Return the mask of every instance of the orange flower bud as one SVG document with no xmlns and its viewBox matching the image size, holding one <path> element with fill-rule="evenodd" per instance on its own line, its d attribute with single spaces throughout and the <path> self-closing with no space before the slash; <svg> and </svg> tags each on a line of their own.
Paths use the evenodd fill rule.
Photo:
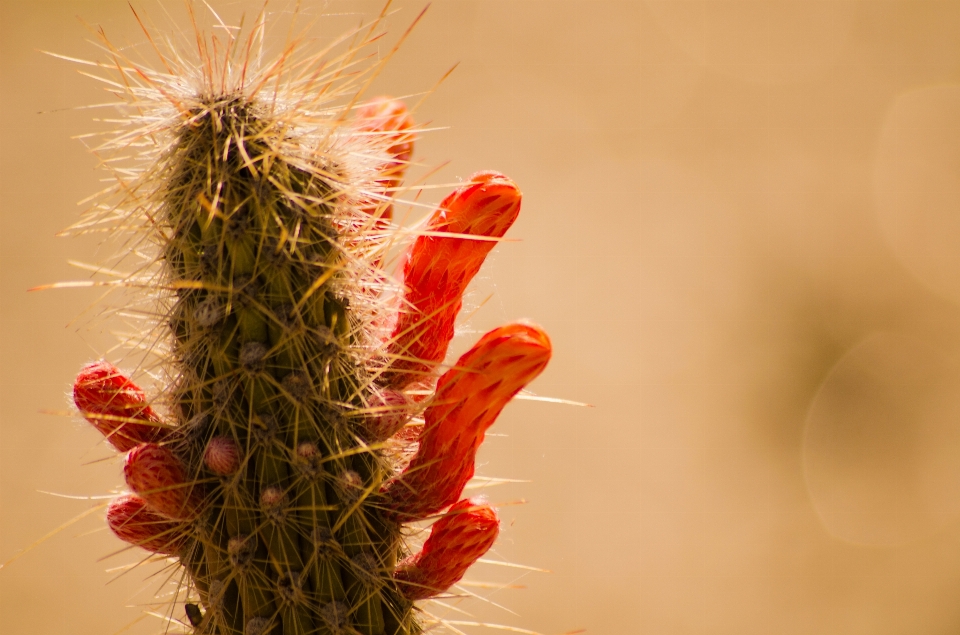
<svg viewBox="0 0 960 635">
<path fill-rule="evenodd" d="M 497 241 L 472 239 L 461 235 L 495 238 L 502 237 L 516 219 L 521 206 L 521 192 L 510 179 L 496 172 L 481 172 L 472 176 L 470 182 L 446 197 L 425 228 L 431 235 L 420 236 L 412 247 L 403 266 L 405 290 L 401 310 L 388 351 L 395 358 L 385 378 L 388 386 L 401 388 L 431 372 L 443 359 L 454 333 L 455 319 L 461 308 L 464 291 Z M 449 237 L 434 235 L 439 232 L 458 235 Z"/>
<path fill-rule="evenodd" d="M 414 124 L 413 120 L 404 102 L 383 95 L 367 102 L 357 110 L 353 127 L 362 132 L 384 133 L 391 144 L 386 151 L 394 160 L 390 169 L 384 171 L 384 175 L 393 177 L 397 179 L 401 178 L 412 155 L 415 134 L 410 131 Z"/>
<path fill-rule="evenodd" d="M 470 566 L 488 551 L 495 541 L 499 533 L 499 520 L 494 509 L 489 506 L 483 496 L 459 501 L 440 519 L 432 526 L 430 535 L 420 552 L 402 561 L 393 574 L 401 593 L 409 600 L 422 600 L 438 595 L 460 580 Z"/>
<path fill-rule="evenodd" d="M 485 335 L 473 348 L 460 358 L 455 367 L 440 378 L 434 400 L 424 413 L 425 421 L 418 451 L 401 475 L 384 486 L 388 507 L 404 520 L 424 518 L 455 502 L 474 472 L 475 456 L 487 430 L 510 399 L 544 369 L 551 356 L 551 346 L 547 335 L 538 327 L 523 323 L 516 323 L 497 328 Z"/>
</svg>

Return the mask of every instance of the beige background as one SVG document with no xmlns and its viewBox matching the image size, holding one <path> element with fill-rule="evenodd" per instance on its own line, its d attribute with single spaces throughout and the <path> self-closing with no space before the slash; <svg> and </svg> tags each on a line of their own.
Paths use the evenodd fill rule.
<svg viewBox="0 0 960 635">
<path fill-rule="evenodd" d="M 556 359 L 534 387 L 536 394 L 592 403 L 593 409 L 525 401 L 508 407 L 482 454 L 484 474 L 531 481 L 489 491 L 506 520 L 495 557 L 551 570 L 549 574 L 479 565 L 470 577 L 528 587 L 482 593 L 518 615 L 475 600 L 460 606 L 477 618 L 553 635 L 581 628 L 595 634 L 947 634 L 960 630 L 960 24 L 960 2 L 498 1 L 438 0 L 379 81 L 378 92 L 405 94 L 427 90 L 456 61 L 461 67 L 424 105 L 419 118 L 450 129 L 428 134 L 416 154 L 428 166 L 452 160 L 433 182 L 452 182 L 480 168 L 509 173 L 525 191 L 523 215 L 482 273 L 473 300 L 495 293 L 466 326 L 458 351 L 481 331 L 517 316 L 536 318 L 553 336 Z M 38 48 L 81 57 L 95 56 L 80 20 L 104 26 L 117 42 L 142 42 L 125 1 L 1 0 L 0 22 L 0 562 L 94 503 L 46 495 L 100 496 L 119 483 L 119 465 L 75 417 L 40 413 L 67 410 L 66 392 L 77 368 L 112 345 L 107 325 L 67 324 L 98 296 L 91 291 L 24 292 L 35 284 L 84 277 L 66 259 L 96 260 L 96 242 L 53 237 L 77 217 L 76 203 L 101 187 L 94 160 L 75 139 L 103 112 L 73 108 L 106 100 L 99 86 Z M 121 546 L 91 516 L 0 571 L 0 633 L 112 634 L 135 620 L 157 582 L 140 569 L 120 575 L 135 553 L 99 560 Z M 306 14 L 327 14 L 314 29 L 322 39 L 371 14 L 379 3 L 304 0 Z M 389 24 L 395 38 L 422 5 L 405 1 Z M 230 16 L 259 3 L 216 2 Z M 127 632 L 156 633 L 161 624 L 149 618 Z"/>
</svg>

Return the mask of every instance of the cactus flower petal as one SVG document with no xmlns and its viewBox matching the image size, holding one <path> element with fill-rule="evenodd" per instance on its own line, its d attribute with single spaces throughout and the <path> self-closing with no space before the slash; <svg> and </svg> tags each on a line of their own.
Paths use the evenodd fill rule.
<svg viewBox="0 0 960 635">
<path fill-rule="evenodd" d="M 500 327 L 488 333 L 469 351 L 460 358 L 455 367 L 440 377 L 433 403 L 425 410 L 425 422 L 418 451 L 402 474 L 384 486 L 388 507 L 401 518 L 420 519 L 433 514 L 456 501 L 474 472 L 475 457 L 486 431 L 513 396 L 542 372 L 551 357 L 551 344 L 545 332 L 536 326 L 524 323 L 515 323 Z"/>
<path fill-rule="evenodd" d="M 142 390 L 121 373 L 116 367 L 104 360 L 86 364 L 77 376 L 73 388 L 74 402 L 87 421 L 100 431 L 115 448 L 122 452 L 126 452 L 143 443 L 158 443 L 166 439 L 170 430 L 162 425 L 158 416 L 148 404 Z"/>
<path fill-rule="evenodd" d="M 152 510 L 141 497 L 133 495 L 124 495 L 113 500 L 107 508 L 107 523 L 110 528 L 121 540 L 155 553 L 169 555 L 178 555 L 182 550 L 186 536 L 186 526 L 163 516 Z"/>
<path fill-rule="evenodd" d="M 394 577 L 403 596 L 410 600 L 422 600 L 441 594 L 462 578 L 468 568 L 487 552 L 494 543 L 499 533 L 499 520 L 495 510 L 489 506 L 482 496 L 459 501 L 440 519 L 432 526 L 430 535 L 419 552 L 401 562 L 394 573 Z"/>
<path fill-rule="evenodd" d="M 183 463 L 168 447 L 154 444 L 142 444 L 128 453 L 124 467 L 124 473 L 127 484 L 154 510 L 169 518 L 179 520 L 192 520 L 200 514 L 204 500 L 199 487 L 188 478 Z"/>
</svg>

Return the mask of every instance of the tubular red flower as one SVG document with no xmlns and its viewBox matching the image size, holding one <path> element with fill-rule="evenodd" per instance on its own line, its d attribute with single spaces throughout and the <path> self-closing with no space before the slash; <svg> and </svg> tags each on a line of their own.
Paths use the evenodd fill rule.
<svg viewBox="0 0 960 635">
<path fill-rule="evenodd" d="M 143 443 L 158 443 L 166 439 L 170 430 L 162 425 L 159 417 L 148 404 L 142 390 L 121 373 L 116 367 L 104 360 L 85 365 L 76 378 L 73 389 L 74 402 L 87 421 L 97 428 L 116 449 L 125 452 Z"/>
<path fill-rule="evenodd" d="M 154 510 L 170 518 L 178 520 L 192 520 L 200 514 L 204 501 L 199 486 L 188 479 L 184 465 L 168 447 L 154 444 L 143 444 L 132 450 L 127 456 L 124 468 L 124 473 L 127 484 Z"/>
<path fill-rule="evenodd" d="M 423 600 L 442 593 L 461 579 L 469 567 L 488 551 L 495 541 L 499 533 L 499 520 L 495 510 L 489 506 L 482 496 L 459 501 L 440 519 L 432 526 L 430 535 L 420 552 L 402 561 L 393 575 L 403 596 L 410 600 Z"/>
<path fill-rule="evenodd" d="M 133 495 L 123 495 L 112 501 L 108 507 L 106 519 L 109 527 L 121 540 L 155 553 L 167 555 L 179 555 L 184 545 L 187 527 L 183 524 L 169 519 L 150 509 L 141 497 Z"/>
<path fill-rule="evenodd" d="M 486 334 L 473 348 L 460 358 L 455 367 L 440 377 L 433 403 L 424 412 L 425 422 L 418 451 L 401 475 L 383 486 L 387 507 L 403 520 L 424 518 L 455 502 L 474 472 L 475 456 L 487 430 L 505 406 L 516 393 L 541 373 L 551 357 L 551 345 L 546 333 L 537 326 L 524 323 L 515 323 L 500 327 Z"/>
<path fill-rule="evenodd" d="M 403 266 L 405 291 L 400 315 L 394 329 L 388 353 L 395 358 L 385 378 L 387 385 L 400 389 L 431 372 L 444 357 L 454 333 L 455 319 L 461 308 L 464 291 L 481 266 L 488 253 L 497 243 L 493 240 L 476 240 L 462 235 L 493 238 L 502 237 L 516 219 L 521 207 L 521 193 L 515 183 L 498 172 L 481 172 L 472 176 L 469 183 L 446 197 L 425 228 L 430 234 L 418 237 L 408 254 Z M 439 236 L 435 233 L 450 233 L 458 236 Z"/>
</svg>

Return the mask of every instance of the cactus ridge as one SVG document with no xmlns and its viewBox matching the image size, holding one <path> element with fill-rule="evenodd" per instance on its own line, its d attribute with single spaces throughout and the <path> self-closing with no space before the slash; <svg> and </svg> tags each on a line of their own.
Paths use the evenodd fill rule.
<svg viewBox="0 0 960 635">
<path fill-rule="evenodd" d="M 100 204 L 76 228 L 78 232 L 109 230 L 128 237 L 121 260 L 139 256 L 143 263 L 118 286 L 155 292 L 141 312 L 155 325 L 134 336 L 134 345 L 155 354 L 162 389 L 154 402 L 116 368 L 103 360 L 84 367 L 73 388 L 77 409 L 125 456 L 124 477 L 132 492 L 111 502 L 106 519 L 116 535 L 130 544 L 179 560 L 189 581 L 184 610 L 195 633 L 221 635 L 414 635 L 426 628 L 413 603 L 445 592 L 492 544 L 500 528 L 496 513 L 482 498 L 457 502 L 473 471 L 474 456 L 486 430 L 512 396 L 542 371 L 550 355 L 549 339 L 535 326 L 520 322 L 489 333 L 444 374 L 431 397 L 467 284 L 519 212 L 520 194 L 512 180 L 493 172 L 479 173 L 446 199 L 405 254 L 404 287 L 386 272 L 388 252 L 400 234 L 392 222 L 392 201 L 412 152 L 415 127 L 403 103 L 385 98 L 358 104 L 359 93 L 380 66 L 355 67 L 361 50 L 379 38 L 376 26 L 354 32 L 356 42 L 345 51 L 309 56 L 290 46 L 275 61 L 258 66 L 251 52 L 263 34 L 263 13 L 245 41 L 233 34 L 227 45 L 197 33 L 199 59 L 192 62 L 174 49 L 156 48 L 164 71 L 133 62 L 104 39 L 112 85 L 126 101 L 127 124 L 104 141 L 102 152 L 133 152 L 133 166 L 116 167 L 114 201 Z M 449 506 L 420 555 L 411 552 L 404 523 L 433 516 Z"/>
</svg>

